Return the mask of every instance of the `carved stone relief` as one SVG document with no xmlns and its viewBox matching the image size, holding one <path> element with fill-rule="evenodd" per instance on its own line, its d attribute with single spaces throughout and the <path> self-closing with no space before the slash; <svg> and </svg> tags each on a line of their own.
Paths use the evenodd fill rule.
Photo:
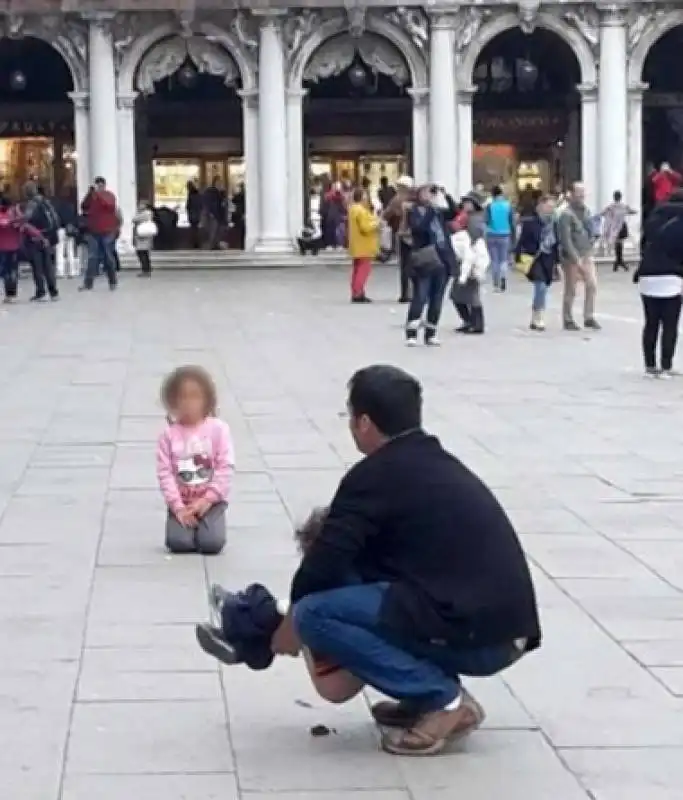
<svg viewBox="0 0 683 800">
<path fill-rule="evenodd" d="M 221 47 L 212 43 L 202 36 L 193 36 L 189 38 L 179 35 L 158 43 L 144 56 L 139 65 L 137 79 L 137 89 L 145 95 L 153 94 L 157 82 L 173 75 L 188 59 L 192 62 L 198 72 L 222 78 L 225 85 L 235 85 L 239 77 L 238 69 L 231 55 Z"/>
<path fill-rule="evenodd" d="M 428 49 L 429 39 L 429 26 L 428 19 L 424 11 L 418 7 L 406 7 L 400 6 L 393 10 L 385 13 L 385 18 L 397 27 L 403 30 L 408 36 L 412 42 L 420 51 L 424 52 Z"/>
<path fill-rule="evenodd" d="M 534 31 L 540 7 L 540 0 L 519 0 L 518 5 L 518 13 L 521 30 L 526 34 L 530 34 Z"/>
<path fill-rule="evenodd" d="M 668 14 L 670 9 L 658 7 L 652 8 L 649 3 L 648 4 L 638 5 L 631 9 L 627 18 L 627 45 L 629 54 L 634 50 L 645 34 L 649 32 L 652 28 L 656 27 L 660 19 Z"/>
<path fill-rule="evenodd" d="M 232 20 L 229 28 L 246 52 L 255 55 L 258 50 L 259 41 L 258 32 L 258 26 L 254 20 L 254 18 L 243 11 L 237 11 Z"/>
<path fill-rule="evenodd" d="M 390 77 L 399 86 L 404 86 L 410 82 L 410 74 L 404 58 L 394 45 L 381 36 L 366 31 L 359 37 L 353 37 L 350 33 L 337 36 L 324 42 L 312 57 L 305 70 L 303 77 L 304 81 L 316 82 L 342 74 L 353 62 L 357 55 L 370 70 Z"/>
<path fill-rule="evenodd" d="M 456 17 L 454 32 L 456 52 L 462 52 L 469 46 L 477 35 L 484 21 L 491 16 L 491 10 L 478 7 L 469 7 Z"/>
<path fill-rule="evenodd" d="M 298 51 L 301 45 L 323 21 L 324 17 L 322 12 L 316 10 L 304 9 L 300 13 L 288 15 L 283 24 L 282 32 L 285 49 L 285 55 L 289 59 Z"/>
<path fill-rule="evenodd" d="M 367 7 L 363 5 L 362 0 L 344 0 L 344 5 L 348 20 L 348 27 L 349 35 L 354 38 L 359 38 L 363 36 L 366 26 L 366 17 Z"/>
<path fill-rule="evenodd" d="M 598 10 L 592 6 L 575 6 L 564 12 L 562 16 L 565 21 L 577 30 L 585 40 L 593 53 L 596 54 L 599 49 L 599 28 L 600 18 Z"/>
</svg>

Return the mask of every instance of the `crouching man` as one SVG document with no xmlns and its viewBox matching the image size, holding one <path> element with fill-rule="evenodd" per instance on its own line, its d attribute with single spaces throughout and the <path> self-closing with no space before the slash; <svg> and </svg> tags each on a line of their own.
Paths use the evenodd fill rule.
<svg viewBox="0 0 683 800">
<path fill-rule="evenodd" d="M 480 726 L 484 710 L 461 687 L 461 676 L 489 676 L 500 672 L 540 645 L 541 634 L 533 586 L 526 560 L 511 522 L 489 489 L 435 438 L 422 430 L 422 390 L 418 381 L 398 368 L 376 364 L 356 372 L 349 382 L 348 408 L 351 436 L 365 458 L 352 467 L 340 483 L 320 532 L 305 552 L 291 585 L 291 606 L 271 640 L 274 653 L 297 655 L 302 648 L 395 700 L 377 704 L 372 713 L 379 724 L 397 729 L 383 735 L 382 746 L 388 752 L 401 755 L 431 755 Z"/>
</svg>

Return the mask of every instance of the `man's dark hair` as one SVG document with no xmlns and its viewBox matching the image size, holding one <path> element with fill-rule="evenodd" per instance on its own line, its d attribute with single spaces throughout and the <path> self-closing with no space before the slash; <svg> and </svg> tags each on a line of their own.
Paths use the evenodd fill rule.
<svg viewBox="0 0 683 800">
<path fill-rule="evenodd" d="M 492 190 L 492 196 L 494 197 L 498 197 L 502 195 L 503 194 L 503 190 L 502 189 L 499 185 L 495 185 Z"/>
<path fill-rule="evenodd" d="M 349 381 L 349 411 L 355 418 L 365 414 L 383 435 L 391 437 L 422 427 L 422 388 L 418 380 L 400 368 L 390 365 L 371 365 L 356 372 Z"/>
<path fill-rule="evenodd" d="M 352 196 L 353 202 L 357 203 L 363 201 L 365 197 L 366 190 L 358 187 L 353 190 L 353 194 Z"/>
</svg>

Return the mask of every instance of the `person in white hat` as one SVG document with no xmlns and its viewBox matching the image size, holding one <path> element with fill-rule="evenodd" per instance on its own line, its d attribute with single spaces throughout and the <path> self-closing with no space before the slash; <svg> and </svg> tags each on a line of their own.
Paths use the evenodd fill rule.
<svg viewBox="0 0 683 800">
<path fill-rule="evenodd" d="M 408 265 L 412 238 L 409 226 L 407 222 L 407 215 L 413 205 L 414 197 L 414 179 L 407 175 L 401 175 L 396 182 L 396 194 L 384 211 L 383 218 L 390 226 L 398 238 L 398 252 L 400 283 L 399 303 L 409 303 L 411 298 L 409 272 Z"/>
</svg>

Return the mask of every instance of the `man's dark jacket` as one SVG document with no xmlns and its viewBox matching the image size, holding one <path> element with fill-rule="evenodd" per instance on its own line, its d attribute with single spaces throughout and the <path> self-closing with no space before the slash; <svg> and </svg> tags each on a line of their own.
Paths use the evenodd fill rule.
<svg viewBox="0 0 683 800">
<path fill-rule="evenodd" d="M 540 626 L 529 568 L 512 524 L 491 491 L 457 459 L 443 449 L 438 439 L 419 430 L 397 437 L 351 468 L 339 485 L 321 535 L 311 546 L 293 579 L 291 590 L 292 604 L 307 595 L 345 586 L 349 573 L 359 575 L 364 583 L 389 582 L 382 611 L 382 621 L 397 634 L 425 640 L 444 640 L 453 645 L 475 647 L 509 643 L 526 637 L 528 651 L 540 644 Z"/>
</svg>

